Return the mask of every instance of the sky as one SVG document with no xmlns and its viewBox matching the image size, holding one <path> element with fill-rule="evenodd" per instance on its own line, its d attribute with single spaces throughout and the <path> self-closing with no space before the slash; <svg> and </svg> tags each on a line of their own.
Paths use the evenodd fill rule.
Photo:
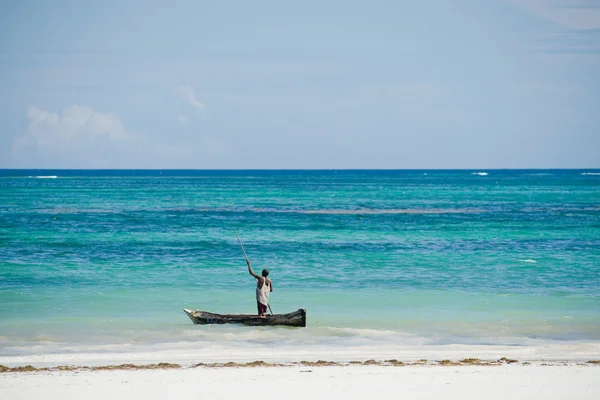
<svg viewBox="0 0 600 400">
<path fill-rule="evenodd" d="M 89 2 L 74 0 L 2 1 L 0 5 L 0 168 L 273 169 L 371 169 L 600 168 L 600 0 L 496 0 L 294 1 L 108 0 Z"/>
</svg>

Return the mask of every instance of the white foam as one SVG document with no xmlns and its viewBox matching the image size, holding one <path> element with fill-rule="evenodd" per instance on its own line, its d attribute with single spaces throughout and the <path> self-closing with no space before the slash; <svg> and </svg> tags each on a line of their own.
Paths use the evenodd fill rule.
<svg viewBox="0 0 600 400">
<path fill-rule="evenodd" d="M 472 175 L 484 176 L 488 176 L 489 174 L 486 172 L 473 172 Z"/>
<path fill-rule="evenodd" d="M 54 175 L 52 176 L 29 176 L 30 178 L 45 179 L 55 179 L 58 177 Z"/>
<path fill-rule="evenodd" d="M 581 173 L 581 175 L 588 176 L 586 175 L 595 176 L 600 176 L 600 173 L 592 172 L 583 172 L 585 173 Z"/>
<path fill-rule="evenodd" d="M 537 263 L 537 261 L 532 259 L 523 259 L 525 260 L 520 260 L 521 262 L 532 263 Z"/>
<path fill-rule="evenodd" d="M 236 346 L 217 344 L 196 343 L 191 346 L 189 342 L 156 344 L 151 346 L 128 345 L 124 346 L 111 346 L 103 349 L 97 348 L 73 348 L 63 352 L 22 354 L 16 355 L 0 355 L 0 365 L 15 366 L 30 364 L 40 367 L 62 365 L 110 365 L 127 363 L 144 364 L 163 362 L 173 362 L 185 365 L 192 365 L 199 362 L 248 362 L 258 360 L 269 362 L 289 362 L 325 360 L 345 362 L 355 360 L 375 359 L 380 360 L 394 358 L 406 361 L 422 359 L 458 359 L 466 357 L 475 357 L 483 359 L 496 359 L 502 356 L 518 359 L 522 361 L 542 360 L 581 360 L 598 359 L 600 355 L 600 342 L 563 342 L 526 339 L 517 345 L 505 344 L 474 344 L 441 344 L 406 342 L 357 344 L 350 346 L 339 343 L 335 345 L 325 345 L 317 343 L 306 343 L 302 346 L 282 344 L 275 347 L 271 344 L 258 342 Z"/>
</svg>

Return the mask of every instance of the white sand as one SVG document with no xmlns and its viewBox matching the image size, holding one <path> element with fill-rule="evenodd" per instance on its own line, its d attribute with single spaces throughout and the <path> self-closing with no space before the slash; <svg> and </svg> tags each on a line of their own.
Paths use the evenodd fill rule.
<svg viewBox="0 0 600 400">
<path fill-rule="evenodd" d="M 528 399 L 600 399 L 600 367 L 591 365 L 572 365 L 566 366 L 517 365 L 444 367 L 440 366 L 405 366 L 401 367 L 379 366 L 289 367 L 225 368 L 191 368 L 179 370 L 87 371 L 16 373 L 0 373 L 0 399 L 84 399 L 89 400 L 116 399 L 261 399 L 270 398 L 307 400 L 349 398 L 354 399 L 399 398 L 422 399 Z"/>
</svg>

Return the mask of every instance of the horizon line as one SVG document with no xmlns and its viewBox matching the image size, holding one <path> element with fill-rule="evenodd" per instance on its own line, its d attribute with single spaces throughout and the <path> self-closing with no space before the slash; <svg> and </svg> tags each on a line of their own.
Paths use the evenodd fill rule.
<svg viewBox="0 0 600 400">
<path fill-rule="evenodd" d="M 491 168 L 478 167 L 474 168 L 0 168 L 0 171 L 20 171 L 43 170 L 68 171 L 485 171 L 509 171 L 532 170 L 600 170 L 600 167 L 569 167 L 563 168 L 557 167 L 543 168 L 539 167 L 531 168 Z"/>
</svg>

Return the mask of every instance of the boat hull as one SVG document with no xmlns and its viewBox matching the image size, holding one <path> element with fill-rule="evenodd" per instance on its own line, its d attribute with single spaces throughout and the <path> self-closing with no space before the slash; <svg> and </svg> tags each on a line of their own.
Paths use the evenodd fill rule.
<svg viewBox="0 0 600 400">
<path fill-rule="evenodd" d="M 268 315 L 264 318 L 257 315 L 233 314 L 218 314 L 205 311 L 183 309 L 194 324 L 242 324 L 250 326 L 274 326 L 278 325 L 300 327 L 306 327 L 306 309 L 300 309 L 291 313 L 283 314 Z"/>
</svg>

